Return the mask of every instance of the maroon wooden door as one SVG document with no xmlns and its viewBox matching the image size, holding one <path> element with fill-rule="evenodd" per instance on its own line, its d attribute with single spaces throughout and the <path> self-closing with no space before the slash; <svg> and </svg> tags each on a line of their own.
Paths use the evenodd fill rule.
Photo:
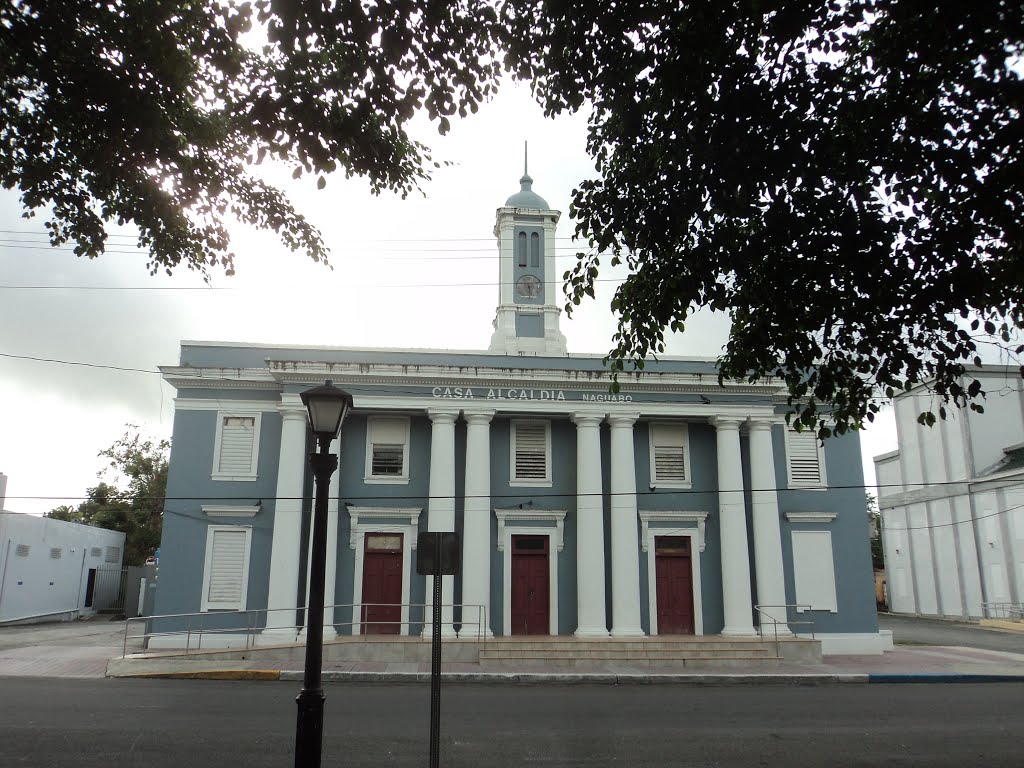
<svg viewBox="0 0 1024 768">
<path fill-rule="evenodd" d="M 369 533 L 365 535 L 362 593 L 362 634 L 400 634 L 401 628 L 402 580 L 402 554 L 403 534 L 375 534 Z"/>
<path fill-rule="evenodd" d="M 549 582 L 549 536 L 512 535 L 511 568 L 511 635 L 546 635 L 550 633 Z"/>
<path fill-rule="evenodd" d="M 665 537 L 655 537 L 655 564 L 657 611 L 657 630 L 659 635 L 678 634 L 694 634 L 694 612 L 690 541 L 690 537 Z"/>
</svg>

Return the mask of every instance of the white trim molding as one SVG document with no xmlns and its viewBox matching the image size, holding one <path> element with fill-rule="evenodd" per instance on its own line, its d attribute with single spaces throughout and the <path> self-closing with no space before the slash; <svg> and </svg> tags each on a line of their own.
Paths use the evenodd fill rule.
<svg viewBox="0 0 1024 768">
<path fill-rule="evenodd" d="M 535 521 L 542 520 L 553 522 L 556 530 L 556 538 L 554 542 L 559 553 L 564 549 L 564 520 L 567 510 L 553 510 L 533 509 L 523 510 L 517 509 L 494 509 L 498 523 L 497 534 L 497 551 L 506 551 L 506 522 Z"/>
<path fill-rule="evenodd" d="M 409 621 L 409 612 L 411 577 L 413 566 L 411 553 L 416 549 L 419 516 L 422 508 L 348 507 L 351 524 L 349 547 L 355 551 L 353 582 L 351 627 L 353 634 L 361 633 L 361 612 L 364 548 L 360 545 L 367 533 L 403 533 L 402 591 L 401 634 L 410 634 Z M 359 521 L 367 518 L 391 521 L 381 523 Z"/>
<path fill-rule="evenodd" d="M 241 611 L 247 609 L 247 595 L 252 537 L 253 530 L 251 526 L 225 525 L 208 525 L 204 564 L 200 611 Z M 226 600 L 210 599 L 210 593 L 215 554 L 214 547 L 217 533 L 242 534 L 241 550 L 237 553 L 241 558 L 237 565 L 236 574 L 238 595 L 236 599 Z"/>
<path fill-rule="evenodd" d="M 255 481 L 258 477 L 258 469 L 262 411 L 254 409 L 245 409 L 240 407 L 229 410 L 218 410 L 217 416 L 211 480 L 218 481 Z M 253 418 L 253 430 L 250 448 L 250 468 L 248 472 L 226 472 L 220 470 L 224 422 L 230 418 Z"/>
<path fill-rule="evenodd" d="M 261 509 L 261 505 L 257 504 L 252 506 L 240 505 L 201 505 L 201 511 L 207 516 L 213 518 L 222 518 L 226 517 L 239 518 L 250 518 L 255 516 Z"/>
<path fill-rule="evenodd" d="M 549 635 L 558 635 L 558 554 L 563 548 L 564 519 L 567 510 L 538 510 L 496 509 L 495 514 L 498 521 L 497 550 L 503 552 L 503 612 L 502 635 L 511 636 L 511 536 L 516 535 L 540 535 L 549 536 Z M 533 522 L 535 525 L 506 525 L 507 522 Z"/>
<path fill-rule="evenodd" d="M 515 487 L 552 487 L 553 465 L 551 435 L 551 421 L 546 419 L 514 418 L 510 422 L 509 436 L 510 440 L 510 448 L 509 485 Z M 519 439 L 519 430 L 528 427 L 543 428 L 544 434 L 544 477 L 517 477 L 517 454 Z"/>
<path fill-rule="evenodd" d="M 818 523 L 822 524 L 831 523 L 837 517 L 836 513 L 824 512 L 785 512 L 786 520 L 793 523 Z"/>
<path fill-rule="evenodd" d="M 828 486 L 824 447 L 821 441 L 813 431 L 796 432 L 792 427 L 787 427 L 784 441 L 786 461 L 788 489 L 817 490 L 828 490 Z M 812 450 L 816 458 L 816 477 L 809 477 L 808 460 Z M 799 471 L 795 472 L 794 462 L 800 463 Z"/>
<path fill-rule="evenodd" d="M 642 525 L 641 548 L 647 554 L 649 635 L 654 636 L 658 634 L 657 617 L 656 557 L 655 536 L 685 536 L 690 538 L 691 566 L 694 615 L 694 635 L 703 635 L 702 587 L 701 582 L 701 554 L 704 550 L 704 530 L 707 513 L 639 510 Z M 665 527 L 650 527 L 649 522 L 665 525 L 683 523 L 696 523 L 696 527 L 677 528 Z M 697 546 L 693 545 L 696 538 Z"/>
<path fill-rule="evenodd" d="M 662 488 L 683 489 L 692 487 L 688 423 L 683 421 L 650 421 L 648 425 L 649 475 L 649 484 L 652 489 Z M 681 449 L 682 479 L 671 479 L 659 477 L 657 470 L 657 456 L 659 449 Z"/>
<path fill-rule="evenodd" d="M 649 533 L 649 526 L 650 522 L 667 524 L 678 523 L 695 523 L 698 535 L 698 547 L 693 551 L 704 552 L 705 548 L 705 533 L 707 513 L 702 512 L 665 511 L 655 510 L 639 510 L 638 514 L 641 521 L 641 550 L 647 552 L 650 546 Z"/>
<path fill-rule="evenodd" d="M 397 415 L 378 415 L 372 414 L 367 416 L 366 425 L 364 484 L 408 484 L 410 476 L 411 420 L 409 416 Z M 404 435 L 401 442 L 402 448 L 402 470 L 400 474 L 396 475 L 373 474 L 373 446 L 378 443 L 384 445 L 391 444 L 384 441 L 374 441 L 374 428 L 387 430 L 386 422 L 402 422 L 400 430 L 404 428 Z"/>
</svg>

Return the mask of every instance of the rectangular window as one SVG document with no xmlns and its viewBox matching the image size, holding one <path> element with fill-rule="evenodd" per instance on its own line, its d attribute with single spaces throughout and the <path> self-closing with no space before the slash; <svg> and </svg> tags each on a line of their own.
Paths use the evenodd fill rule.
<svg viewBox="0 0 1024 768">
<path fill-rule="evenodd" d="M 511 454 L 512 458 L 511 477 L 512 484 L 525 485 L 549 485 L 551 481 L 550 442 L 550 423 L 545 421 L 511 421 Z"/>
<path fill-rule="evenodd" d="M 649 431 L 650 453 L 650 477 L 652 486 L 675 487 L 689 487 L 691 483 L 689 475 L 688 444 L 688 429 L 686 424 L 651 423 Z"/>
<path fill-rule="evenodd" d="M 16 547 L 16 555 L 20 557 L 27 557 L 30 552 L 30 545 L 24 544 L 18 544 Z"/>
<path fill-rule="evenodd" d="M 50 559 L 61 559 L 62 555 L 62 548 L 50 548 Z"/>
<path fill-rule="evenodd" d="M 90 557 L 97 558 L 103 556 L 103 551 L 101 547 L 90 547 Z"/>
<path fill-rule="evenodd" d="M 105 562 L 110 563 L 119 563 L 121 558 L 121 552 L 120 547 L 108 546 L 105 551 Z"/>
<path fill-rule="evenodd" d="M 367 437 L 365 481 L 377 483 L 407 483 L 409 479 L 409 460 L 410 420 L 406 417 L 369 417 L 367 421 Z"/>
<path fill-rule="evenodd" d="M 793 430 L 787 430 L 787 446 L 789 483 L 790 487 L 824 487 L 826 483 L 824 468 L 824 459 L 822 447 L 814 431 L 805 431 L 798 433 Z"/>
<path fill-rule="evenodd" d="M 215 441 L 214 465 L 212 479 L 221 480 L 251 481 L 256 479 L 257 472 L 260 426 L 260 414 L 219 413 Z"/>
<path fill-rule="evenodd" d="M 244 610 L 246 606 L 252 528 L 243 526 L 208 526 L 201 611 L 222 610 Z"/>
<path fill-rule="evenodd" d="M 796 602 L 813 610 L 837 612 L 837 603 L 831 534 L 829 531 L 792 531 L 793 564 Z"/>
</svg>

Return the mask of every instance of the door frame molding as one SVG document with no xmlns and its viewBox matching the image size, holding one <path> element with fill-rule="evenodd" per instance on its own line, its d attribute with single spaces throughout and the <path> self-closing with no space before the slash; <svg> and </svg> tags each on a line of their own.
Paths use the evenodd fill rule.
<svg viewBox="0 0 1024 768">
<path fill-rule="evenodd" d="M 366 533 L 403 533 L 402 562 L 402 602 L 400 635 L 410 635 L 409 623 L 412 553 L 416 548 L 418 521 L 422 508 L 348 507 L 351 524 L 349 547 L 355 551 L 353 582 L 351 629 L 353 635 L 362 635 L 361 609 L 364 561 L 365 550 L 362 544 Z M 359 522 L 363 517 L 378 520 L 393 520 L 396 522 Z"/>
<path fill-rule="evenodd" d="M 503 553 L 503 612 L 502 635 L 511 637 L 511 536 L 516 535 L 539 535 L 549 537 L 548 547 L 549 567 L 549 635 L 558 635 L 558 553 L 562 551 L 564 544 L 564 526 L 565 510 L 522 510 L 518 509 L 495 509 L 498 525 L 497 550 Z M 510 521 L 516 523 L 522 522 L 535 523 L 532 525 L 506 525 Z"/>
<path fill-rule="evenodd" d="M 704 549 L 704 524 L 708 513 L 640 510 L 638 514 L 642 522 L 642 550 L 647 553 L 649 634 L 653 636 L 658 634 L 657 619 L 657 598 L 655 536 L 684 536 L 690 538 L 690 553 L 694 614 L 694 635 L 704 635 L 701 580 L 701 555 Z M 653 526 L 649 523 L 661 524 Z M 687 527 L 680 526 L 687 523 Z"/>
</svg>

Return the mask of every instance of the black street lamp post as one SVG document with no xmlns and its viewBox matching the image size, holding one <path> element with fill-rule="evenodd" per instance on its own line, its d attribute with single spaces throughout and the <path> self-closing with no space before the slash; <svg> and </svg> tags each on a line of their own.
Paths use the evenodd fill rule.
<svg viewBox="0 0 1024 768">
<path fill-rule="evenodd" d="M 343 422 L 351 409 L 353 401 L 350 395 L 327 381 L 324 385 L 302 392 L 300 396 L 308 411 L 310 424 L 317 441 L 317 449 L 308 456 L 315 480 L 315 499 L 312 529 L 309 596 L 306 612 L 306 645 L 303 687 L 296 699 L 297 708 L 295 768 L 320 768 L 323 730 L 324 694 L 321 681 L 322 673 L 324 594 L 325 590 L 327 509 L 330 478 L 338 466 L 338 456 L 329 453 L 330 442 L 340 431 Z"/>
</svg>

